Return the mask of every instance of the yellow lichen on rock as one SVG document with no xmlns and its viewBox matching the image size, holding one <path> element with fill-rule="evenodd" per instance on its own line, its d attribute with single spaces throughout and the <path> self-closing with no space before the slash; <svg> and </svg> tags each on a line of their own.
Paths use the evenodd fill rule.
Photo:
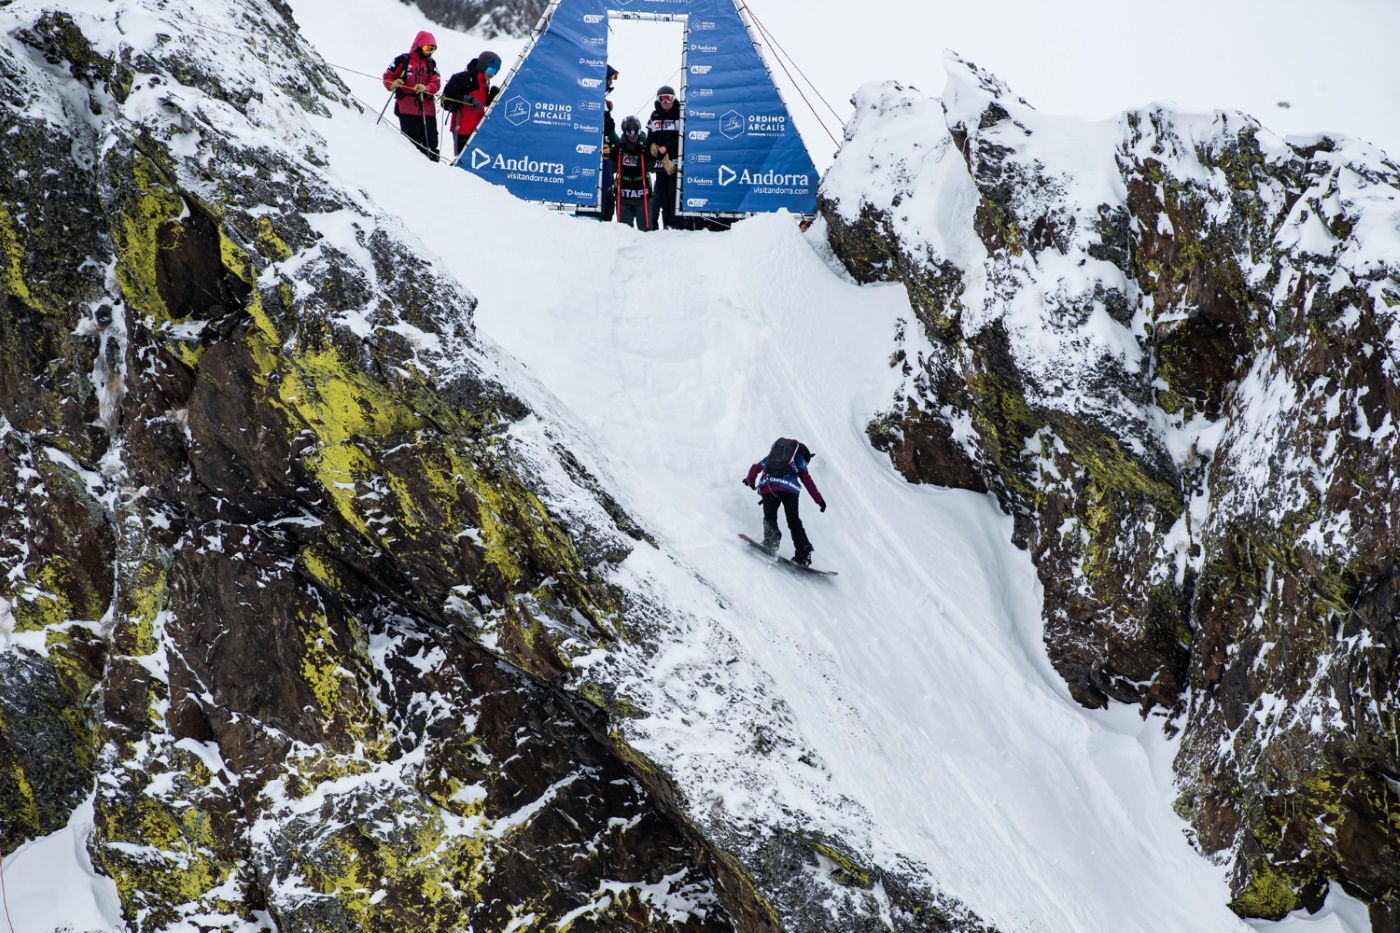
<svg viewBox="0 0 1400 933">
<path fill-rule="evenodd" d="M 131 183 L 136 194 L 113 229 L 118 260 L 116 274 L 124 299 L 132 309 L 158 324 L 171 322 L 173 318 L 160 295 L 157 283 L 157 268 L 160 250 L 159 234 L 162 227 L 184 216 L 188 208 L 175 186 L 148 157 L 138 153 L 134 156 Z"/>
<path fill-rule="evenodd" d="M 18 229 L 12 216 L 0 205 L 0 280 L 6 293 L 14 296 L 33 308 L 33 297 L 23 274 L 24 247 L 20 239 Z"/>
</svg>

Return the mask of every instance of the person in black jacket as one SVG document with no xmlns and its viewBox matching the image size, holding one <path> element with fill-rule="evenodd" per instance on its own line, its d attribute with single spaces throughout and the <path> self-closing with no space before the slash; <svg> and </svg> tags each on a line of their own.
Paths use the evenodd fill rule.
<svg viewBox="0 0 1400 933">
<path fill-rule="evenodd" d="M 629 115 L 622 122 L 622 134 L 613 150 L 612 157 L 616 173 L 617 215 L 618 222 L 631 225 L 645 231 L 653 229 L 650 207 L 650 187 L 647 172 L 647 138 L 637 117 Z"/>
<path fill-rule="evenodd" d="M 611 220 L 615 211 L 615 201 L 614 172 L 609 170 L 612 163 L 612 151 L 619 139 L 615 120 L 613 116 L 613 101 L 605 98 L 604 122 L 602 146 L 602 198 L 600 220 Z M 611 95 L 620 72 L 608 64 L 605 95 Z"/>
<path fill-rule="evenodd" d="M 468 140 L 483 118 L 485 110 L 495 98 L 500 88 L 491 87 L 491 79 L 500 71 L 501 59 L 495 52 L 485 51 L 469 63 L 466 70 L 454 74 L 449 80 L 443 92 L 443 105 L 451 114 L 450 129 L 455 139 L 455 155 L 460 156 Z"/>
<path fill-rule="evenodd" d="M 673 88 L 664 85 L 658 89 L 655 105 L 649 122 L 647 139 L 656 179 L 654 203 L 651 212 L 654 229 L 659 227 L 658 219 L 664 218 L 665 227 L 676 228 L 677 176 L 680 170 L 680 135 L 683 121 L 682 108 Z"/>
</svg>

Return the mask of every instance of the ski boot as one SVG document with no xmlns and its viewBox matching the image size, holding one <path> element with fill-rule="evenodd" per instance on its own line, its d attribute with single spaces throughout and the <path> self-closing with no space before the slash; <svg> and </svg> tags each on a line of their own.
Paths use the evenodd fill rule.
<svg viewBox="0 0 1400 933">
<path fill-rule="evenodd" d="M 771 553 L 776 554 L 782 539 L 782 535 L 776 522 L 763 521 L 763 539 L 762 546 Z"/>
<path fill-rule="evenodd" d="M 809 544 L 796 550 L 794 555 L 793 562 L 798 565 L 805 567 L 809 567 L 811 563 L 811 556 L 813 552 L 813 547 Z"/>
</svg>

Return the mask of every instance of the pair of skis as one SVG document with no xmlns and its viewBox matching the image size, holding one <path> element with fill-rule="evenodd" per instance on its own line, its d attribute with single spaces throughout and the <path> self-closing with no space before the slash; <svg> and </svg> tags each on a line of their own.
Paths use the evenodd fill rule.
<svg viewBox="0 0 1400 933">
<path fill-rule="evenodd" d="M 825 576 L 836 576 L 837 572 L 817 569 L 797 563 L 788 558 L 779 555 L 765 547 L 762 543 L 744 534 L 739 534 L 739 538 L 760 551 L 775 561 L 802 572 Z"/>
</svg>

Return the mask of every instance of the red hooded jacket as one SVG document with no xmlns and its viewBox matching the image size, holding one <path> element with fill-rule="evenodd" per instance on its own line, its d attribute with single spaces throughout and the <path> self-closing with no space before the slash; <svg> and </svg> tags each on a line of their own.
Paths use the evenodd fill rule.
<svg viewBox="0 0 1400 933">
<path fill-rule="evenodd" d="M 478 59 L 473 59 L 466 70 L 455 75 L 448 82 L 445 97 L 454 99 L 446 105 L 451 113 L 450 131 L 458 135 L 471 136 L 484 117 L 485 109 L 494 99 L 496 89 L 490 86 L 491 77 L 478 70 Z M 469 97 L 480 106 L 471 106 L 465 103 Z"/>
<path fill-rule="evenodd" d="M 402 79 L 404 86 L 396 91 L 396 114 L 432 117 L 436 115 L 435 97 L 441 89 L 441 78 L 435 62 L 420 50 L 425 46 L 437 46 L 436 40 L 430 32 L 420 31 L 414 41 L 411 52 L 398 57 L 384 73 L 383 82 L 386 90 L 394 91 L 393 84 L 396 79 Z M 412 89 L 421 83 L 427 90 L 421 96 Z"/>
</svg>

